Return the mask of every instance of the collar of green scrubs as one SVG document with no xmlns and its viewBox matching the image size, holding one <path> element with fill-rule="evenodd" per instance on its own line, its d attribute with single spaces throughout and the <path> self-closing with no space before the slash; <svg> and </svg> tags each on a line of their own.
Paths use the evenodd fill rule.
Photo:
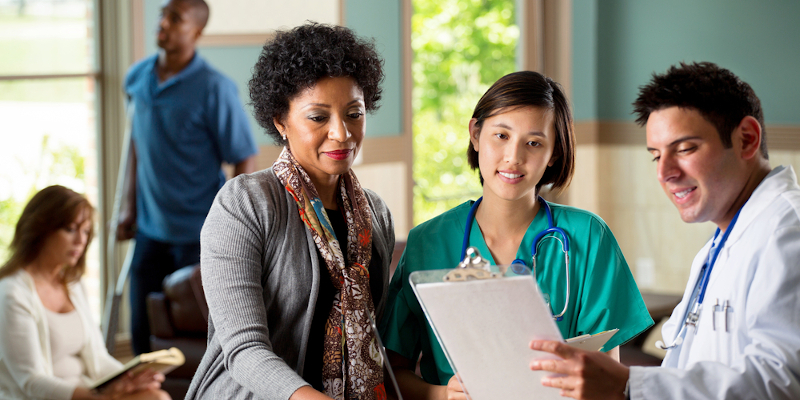
<svg viewBox="0 0 800 400">
<path fill-rule="evenodd" d="M 531 245 L 535 237 L 539 232 L 548 228 L 548 224 L 546 214 L 544 207 L 540 207 L 536 215 L 527 230 L 517 250 L 515 258 L 525 261 L 525 264 L 529 271 L 532 267 L 531 254 Z M 490 261 L 493 271 L 498 271 L 497 265 L 485 241 L 476 217 L 472 223 L 469 241 L 469 245 L 477 248 L 482 257 Z M 507 275 L 511 276 L 516 275 L 509 268 Z"/>
</svg>

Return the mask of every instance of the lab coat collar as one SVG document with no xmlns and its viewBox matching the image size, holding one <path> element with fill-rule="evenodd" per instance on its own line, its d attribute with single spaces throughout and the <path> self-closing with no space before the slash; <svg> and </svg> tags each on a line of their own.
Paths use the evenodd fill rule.
<svg viewBox="0 0 800 400">
<path fill-rule="evenodd" d="M 795 173 L 792 166 L 779 166 L 773 169 L 762 181 L 756 188 L 740 212 L 739 218 L 729 236 L 727 240 L 727 244 L 733 244 L 740 238 L 757 216 L 773 202 L 778 194 L 790 190 L 800 190 Z"/>
</svg>

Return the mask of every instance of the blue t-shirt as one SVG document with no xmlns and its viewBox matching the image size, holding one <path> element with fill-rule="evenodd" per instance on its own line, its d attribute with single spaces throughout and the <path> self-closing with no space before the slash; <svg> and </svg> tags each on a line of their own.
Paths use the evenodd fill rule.
<svg viewBox="0 0 800 400">
<path fill-rule="evenodd" d="M 149 238 L 170 243 L 186 243 L 199 241 L 200 230 L 216 194 L 226 180 L 220 166 L 224 162 L 235 164 L 257 153 L 257 148 L 234 82 L 211 67 L 203 58 L 196 54 L 194 58 L 181 72 L 163 82 L 159 82 L 156 69 L 157 55 L 149 57 L 133 65 L 126 76 L 124 90 L 135 107 L 132 118 L 132 138 L 137 155 L 136 178 L 137 227 L 139 231 Z"/>
</svg>

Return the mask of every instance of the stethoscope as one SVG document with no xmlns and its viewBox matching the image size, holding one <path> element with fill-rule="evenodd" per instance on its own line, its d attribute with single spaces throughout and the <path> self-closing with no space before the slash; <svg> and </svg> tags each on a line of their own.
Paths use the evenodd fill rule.
<svg viewBox="0 0 800 400">
<path fill-rule="evenodd" d="M 674 340 L 668 347 L 661 341 L 656 341 L 656 346 L 663 350 L 667 350 L 675 348 L 683 343 L 689 325 L 696 326 L 699 319 L 705 294 L 709 281 L 710 275 L 718 256 L 724 245 L 738 218 L 741 208 L 740 208 L 731 221 L 722 237 L 717 245 L 714 245 L 720 232 L 719 228 L 716 229 L 709 251 L 707 261 L 703 266 L 688 307 L 687 310 L 692 309 L 686 315 L 685 320 Z"/>
<path fill-rule="evenodd" d="M 551 208 L 547 202 L 539 195 L 538 200 L 545 209 L 549 227 L 536 235 L 531 246 L 532 260 L 533 278 L 537 279 L 536 266 L 536 256 L 539 244 L 545 236 L 552 233 L 559 234 L 561 238 L 554 235 L 546 237 L 558 240 L 561 244 L 565 259 L 566 289 L 564 308 L 560 313 L 552 317 L 557 321 L 561 321 L 569 305 L 569 298 L 570 286 L 569 279 L 570 275 L 569 264 L 569 240 L 566 232 L 562 229 L 554 225 Z M 482 201 L 482 196 L 474 202 L 469 212 L 466 223 L 465 232 L 462 244 L 461 259 L 466 256 L 471 228 L 475 218 L 475 214 L 479 205 Z M 519 275 L 527 274 L 526 263 L 520 259 L 515 259 L 510 266 L 513 272 Z"/>
</svg>

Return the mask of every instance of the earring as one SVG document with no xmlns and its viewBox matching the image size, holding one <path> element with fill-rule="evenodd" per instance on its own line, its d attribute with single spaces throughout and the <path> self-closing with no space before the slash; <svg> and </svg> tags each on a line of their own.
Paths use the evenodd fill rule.
<svg viewBox="0 0 800 400">
<path fill-rule="evenodd" d="M 287 137 L 285 133 L 282 132 L 281 135 L 283 140 L 286 141 Z"/>
</svg>

